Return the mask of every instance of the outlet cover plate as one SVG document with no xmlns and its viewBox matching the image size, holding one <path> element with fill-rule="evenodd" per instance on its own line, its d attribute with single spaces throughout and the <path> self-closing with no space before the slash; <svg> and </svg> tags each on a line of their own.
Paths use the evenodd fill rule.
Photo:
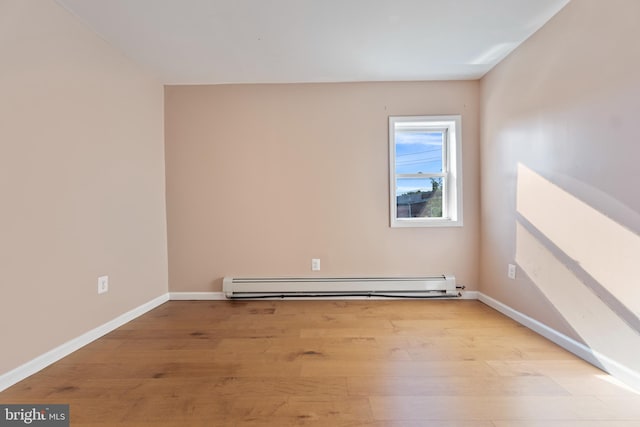
<svg viewBox="0 0 640 427">
<path fill-rule="evenodd" d="M 108 276 L 102 276 L 98 277 L 98 294 L 100 294 L 108 292 L 109 284 L 109 280 Z"/>
</svg>

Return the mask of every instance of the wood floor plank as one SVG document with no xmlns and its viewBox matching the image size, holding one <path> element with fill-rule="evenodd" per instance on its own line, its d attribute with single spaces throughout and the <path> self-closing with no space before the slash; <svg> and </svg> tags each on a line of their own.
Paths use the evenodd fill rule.
<svg viewBox="0 0 640 427">
<path fill-rule="evenodd" d="M 546 377 L 540 376 L 529 376 L 513 377 L 506 381 L 500 377 L 489 377 L 449 376 L 424 378 L 413 376 L 406 377 L 372 376 L 364 377 L 348 377 L 347 382 L 349 395 L 386 396 L 520 396 L 566 396 L 570 393 L 554 381 Z"/>
<path fill-rule="evenodd" d="M 413 340 L 407 350 L 413 360 L 419 361 L 440 360 L 561 360 L 572 360 L 576 357 L 554 344 L 530 342 L 531 340 L 514 338 L 509 340 L 491 338 L 487 339 L 482 339 L 457 336 L 440 336 L 438 337 L 429 337 Z"/>
<path fill-rule="evenodd" d="M 586 377 L 605 374 L 601 370 L 577 358 L 565 359 L 557 360 L 491 360 L 487 361 L 499 374 L 504 376 L 523 375 L 544 375 L 552 377 L 560 376 L 565 377 L 577 376 L 580 377 Z"/>
<path fill-rule="evenodd" d="M 640 427 L 640 395 L 594 367 L 477 301 L 382 300 L 378 301 L 173 301 L 158 307 L 0 393 L 0 403 L 70 403 L 72 426 L 260 426 L 483 427 Z"/>
<path fill-rule="evenodd" d="M 603 373 L 599 373 L 595 375 L 565 375 L 561 372 L 552 372 L 548 377 L 561 386 L 571 394 L 576 395 L 596 395 L 602 398 L 613 397 L 628 397 L 635 399 L 640 395 L 640 391 L 635 390 L 618 380 L 610 376 Z"/>
<path fill-rule="evenodd" d="M 600 420 L 596 421 L 590 420 L 574 420 L 536 420 L 514 421 L 493 421 L 494 427 L 636 427 L 640 426 L 640 422 L 631 420 L 632 421 L 618 420 Z"/>
<path fill-rule="evenodd" d="M 406 419 L 411 420 L 490 420 L 494 419 L 507 420 L 562 420 L 566 421 L 577 420 L 618 420 L 638 419 L 636 409 L 626 407 L 621 411 L 610 408 L 605 403 L 593 396 L 581 397 L 572 396 L 568 397 L 558 396 L 520 396 L 516 397 L 508 396 L 491 397 L 481 396 L 440 396 L 434 397 L 395 396 L 391 397 L 370 397 L 375 419 L 380 420 Z"/>
<path fill-rule="evenodd" d="M 404 361 L 341 361 L 341 362 L 317 360 L 318 361 L 302 361 L 301 376 L 343 376 L 350 377 L 373 376 L 406 377 L 439 377 L 462 376 L 471 378 L 476 377 L 484 377 L 497 375 L 491 367 L 482 361 L 446 361 L 426 362 Z"/>
</svg>

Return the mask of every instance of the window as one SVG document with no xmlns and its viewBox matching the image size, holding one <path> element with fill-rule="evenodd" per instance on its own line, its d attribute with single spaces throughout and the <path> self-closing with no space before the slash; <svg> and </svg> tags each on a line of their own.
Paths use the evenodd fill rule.
<svg viewBox="0 0 640 427">
<path fill-rule="evenodd" d="M 406 116 L 389 118 L 390 172 L 390 197 L 391 227 L 462 226 L 462 194 L 461 159 L 461 116 Z"/>
</svg>

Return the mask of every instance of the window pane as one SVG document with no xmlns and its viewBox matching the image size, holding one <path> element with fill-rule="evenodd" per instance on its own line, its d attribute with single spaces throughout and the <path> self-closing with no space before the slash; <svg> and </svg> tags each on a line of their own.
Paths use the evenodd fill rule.
<svg viewBox="0 0 640 427">
<path fill-rule="evenodd" d="M 396 174 L 438 173 L 443 172 L 443 132 L 435 131 L 400 130 L 396 129 L 395 134 L 395 150 Z"/>
<path fill-rule="evenodd" d="M 443 213 L 442 202 L 442 196 L 443 178 L 435 178 L 415 179 L 401 178 L 396 180 L 396 214 L 397 218 L 403 218 L 428 217 L 441 218 Z"/>
</svg>

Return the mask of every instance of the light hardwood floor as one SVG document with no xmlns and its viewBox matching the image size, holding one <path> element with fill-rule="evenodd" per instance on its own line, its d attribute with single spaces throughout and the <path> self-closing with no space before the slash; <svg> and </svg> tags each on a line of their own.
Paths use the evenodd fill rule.
<svg viewBox="0 0 640 427">
<path fill-rule="evenodd" d="M 422 301 L 418 300 L 316 301 L 168 302 L 1 393 L 0 403 L 70 403 L 71 426 L 288 426 L 307 425 L 330 426 L 537 427 L 621 427 L 640 426 L 640 395 L 623 387 L 597 369 L 477 301 Z"/>
</svg>

